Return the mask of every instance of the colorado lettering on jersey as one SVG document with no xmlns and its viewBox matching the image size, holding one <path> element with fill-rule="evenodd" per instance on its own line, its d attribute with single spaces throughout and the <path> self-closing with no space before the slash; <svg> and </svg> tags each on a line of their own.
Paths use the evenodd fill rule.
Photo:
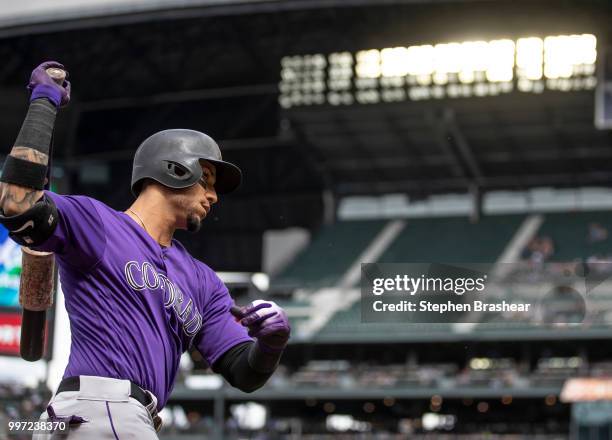
<svg viewBox="0 0 612 440">
<path fill-rule="evenodd" d="M 130 261 L 125 264 L 124 272 L 128 283 L 134 290 L 139 291 L 146 289 L 152 291 L 161 290 L 163 293 L 163 304 L 166 309 L 172 309 L 182 324 L 182 328 L 185 333 L 190 339 L 197 334 L 202 326 L 202 317 L 195 306 L 191 297 L 184 306 L 185 297 L 181 290 L 165 275 L 156 271 L 151 263 L 147 262 L 140 263 L 136 261 Z"/>
</svg>

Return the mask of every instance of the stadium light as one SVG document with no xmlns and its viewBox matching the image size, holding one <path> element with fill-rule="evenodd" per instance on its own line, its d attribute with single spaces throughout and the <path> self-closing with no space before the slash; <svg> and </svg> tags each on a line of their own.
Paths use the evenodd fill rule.
<svg viewBox="0 0 612 440">
<path fill-rule="evenodd" d="M 491 359 L 487 358 L 472 358 L 469 364 L 471 369 L 476 370 L 483 370 L 490 369 L 492 365 Z"/>
<path fill-rule="evenodd" d="M 423 415 L 421 424 L 424 430 L 427 431 L 431 431 L 436 429 L 439 427 L 440 423 L 441 416 L 438 415 L 433 413 L 427 413 Z"/>
<path fill-rule="evenodd" d="M 310 56 L 306 56 L 304 60 L 306 66 L 310 67 L 314 69 L 324 69 L 327 65 L 325 56 L 321 54 L 315 54 Z"/>
<path fill-rule="evenodd" d="M 346 91 L 350 90 L 352 86 L 353 66 L 353 58 L 350 52 L 331 53 L 328 58 L 329 65 L 327 86 L 330 91 Z M 327 97 L 328 102 L 332 105 L 339 105 L 345 102 L 342 95 L 339 94 L 329 93 Z"/>
<path fill-rule="evenodd" d="M 329 59 L 330 64 L 334 64 L 345 65 L 349 66 L 353 64 L 353 57 L 351 53 L 349 52 L 340 52 L 338 53 L 334 53 L 330 54 Z"/>
<path fill-rule="evenodd" d="M 268 410 L 262 405 L 255 402 L 248 402 L 230 406 L 230 411 L 240 428 L 248 430 L 259 430 L 264 427 L 268 416 Z"/>
<path fill-rule="evenodd" d="M 489 53 L 488 64 L 486 74 L 487 80 L 493 82 L 505 82 L 513 80 L 515 45 L 513 41 L 505 39 L 501 40 L 494 40 L 489 43 Z"/>
<path fill-rule="evenodd" d="M 553 37 L 548 37 L 544 40 L 545 62 L 545 76 L 550 79 L 564 78 L 568 78 L 571 76 L 573 69 L 572 63 L 573 59 L 572 54 L 569 50 L 570 39 L 566 36 L 557 36 Z"/>
<path fill-rule="evenodd" d="M 459 78 L 460 82 L 466 84 L 473 83 L 477 77 L 477 72 L 483 72 L 487 70 L 487 63 L 489 48 L 488 43 L 483 41 L 474 41 L 461 44 L 460 56 L 461 60 L 461 67 L 459 73 Z"/>
<path fill-rule="evenodd" d="M 446 72 L 436 71 L 433 76 L 433 80 L 434 84 L 439 85 L 444 85 L 448 84 L 449 76 Z"/>
<path fill-rule="evenodd" d="M 356 73 L 358 77 L 365 78 L 377 78 L 381 76 L 380 57 L 380 51 L 373 49 L 375 50 L 370 50 L 362 51 L 358 52 L 356 58 L 357 62 L 356 67 Z"/>
<path fill-rule="evenodd" d="M 333 431 L 345 432 L 351 429 L 354 423 L 354 418 L 350 415 L 342 415 L 336 414 L 338 415 L 331 415 L 326 418 L 326 426 L 328 430 Z"/>
<path fill-rule="evenodd" d="M 550 79 L 565 78 L 570 78 L 573 74 L 581 72 L 592 72 L 597 56 L 596 46 L 597 42 L 595 35 L 586 34 L 581 35 L 557 36 L 547 37 L 544 41 L 545 65 L 545 76 Z"/>
<path fill-rule="evenodd" d="M 516 50 L 516 63 L 519 70 L 519 76 L 532 80 L 538 80 L 542 78 L 543 72 L 543 57 L 544 43 L 541 38 L 533 37 L 521 38 L 517 41 Z"/>
<path fill-rule="evenodd" d="M 597 52 L 596 47 L 597 41 L 595 36 L 590 34 L 584 34 L 582 35 L 558 36 L 547 37 L 544 41 L 544 60 L 545 64 L 544 71 L 545 76 L 549 79 L 569 78 L 577 74 L 583 73 L 590 74 L 594 73 L 594 66 L 597 56 Z M 564 89 L 569 88 L 565 82 L 559 82 L 559 88 Z M 576 88 L 570 85 L 569 90 Z"/>
<path fill-rule="evenodd" d="M 381 94 L 382 96 L 382 100 L 385 102 L 396 102 L 405 100 L 406 96 L 405 90 L 401 89 L 389 89 L 387 90 L 383 90 Z"/>
<path fill-rule="evenodd" d="M 430 76 L 434 71 L 434 47 L 431 45 L 423 45 L 421 46 L 412 46 L 407 49 L 406 57 L 407 56 L 408 73 L 422 79 L 425 77 L 429 78 L 427 84 L 430 84 Z"/>
<path fill-rule="evenodd" d="M 578 51 L 580 54 L 579 60 L 580 60 L 582 64 L 590 65 L 594 65 L 596 61 L 597 57 L 597 40 L 595 36 L 591 34 L 584 34 L 576 37 L 580 42 L 580 47 Z"/>
<path fill-rule="evenodd" d="M 460 71 L 462 62 L 461 58 L 462 52 L 462 47 L 460 43 L 452 42 L 454 43 L 438 44 L 434 47 L 434 67 L 437 72 L 442 73 L 457 73 Z"/>
<path fill-rule="evenodd" d="M 432 413 L 426 413 L 422 415 L 421 424 L 422 428 L 426 431 L 431 431 L 439 429 L 449 430 L 453 429 L 455 425 L 457 420 L 454 415 L 444 415 Z"/>
<path fill-rule="evenodd" d="M 527 36 L 516 40 L 504 39 L 481 41 L 452 42 L 429 45 L 402 46 L 364 50 L 354 54 L 345 51 L 332 53 L 328 55 L 318 54 L 287 56 L 282 58 L 279 88 L 279 104 L 284 108 L 327 103 L 331 105 L 369 104 L 413 100 L 493 96 L 517 90 L 526 93 L 541 93 L 546 90 L 572 91 L 593 89 L 596 85 L 595 68 L 597 57 L 597 39 L 593 34 L 545 36 Z"/>
<path fill-rule="evenodd" d="M 408 49 L 404 47 L 397 47 L 393 48 L 385 48 L 380 52 L 381 68 L 381 73 L 383 77 L 402 77 L 407 75 L 409 70 L 408 59 Z"/>
<path fill-rule="evenodd" d="M 366 422 L 359 421 L 354 419 L 353 415 L 345 415 L 335 414 L 326 417 L 326 428 L 331 431 L 343 432 L 352 431 L 363 432 L 367 432 L 371 430 L 371 424 Z"/>
</svg>

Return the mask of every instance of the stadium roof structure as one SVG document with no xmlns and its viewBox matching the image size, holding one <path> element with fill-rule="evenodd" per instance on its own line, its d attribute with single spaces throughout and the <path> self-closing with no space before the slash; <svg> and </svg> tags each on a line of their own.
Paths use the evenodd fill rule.
<svg viewBox="0 0 612 440">
<path fill-rule="evenodd" d="M 317 9 L 337 7 L 389 6 L 407 4 L 489 2 L 497 0 L 90 0 L 85 3 L 78 0 L 31 0 L 27 2 L 15 2 L 4 5 L 0 13 L 0 35 L 13 35 L 34 32 L 38 33 L 71 28 L 86 28 L 94 26 L 123 24 L 162 19 L 179 19 L 208 16 L 239 15 L 258 13 L 270 13 L 282 11 Z"/>
<path fill-rule="evenodd" d="M 337 52 L 453 41 L 587 33 L 597 35 L 599 44 L 607 43 L 612 6 L 603 1 L 416 0 L 154 1 L 92 1 L 89 10 L 71 0 L 55 1 L 53 10 L 4 9 L 0 16 L 0 110 L 0 143 L 11 146 L 24 111 L 24 81 L 32 67 L 44 59 L 59 59 L 68 66 L 73 83 L 73 103 L 61 114 L 56 135 L 56 160 L 70 175 L 74 189 L 91 194 L 115 206 L 125 206 L 130 199 L 129 184 L 131 157 L 140 141 L 159 129 L 182 127 L 204 130 L 220 141 L 226 157 L 245 169 L 245 186 L 218 209 L 218 231 L 231 232 L 240 246 L 258 248 L 261 230 L 293 226 L 314 227 L 321 223 L 327 193 L 339 197 L 403 192 L 413 196 L 450 192 L 554 186 L 608 185 L 612 176 L 612 152 L 609 133 L 593 128 L 594 90 L 532 94 L 517 92 L 496 96 L 341 106 L 323 105 L 283 109 L 279 104 L 280 63 L 284 56 Z M 109 166 L 108 177 L 117 191 L 87 183 L 85 166 Z M 245 266 L 237 270 L 259 269 Z"/>
<path fill-rule="evenodd" d="M 290 119 L 324 162 L 326 171 L 341 195 L 366 195 L 390 193 L 405 193 L 418 196 L 434 193 L 463 192 L 473 186 L 486 190 L 499 189 L 519 189 L 540 186 L 561 186 L 608 185 L 612 180 L 612 152 L 609 133 L 593 129 L 593 102 L 592 91 L 572 94 L 558 93 L 551 96 L 525 95 L 448 103 L 428 102 L 392 104 L 321 110 L 312 108 L 292 110 Z"/>
</svg>

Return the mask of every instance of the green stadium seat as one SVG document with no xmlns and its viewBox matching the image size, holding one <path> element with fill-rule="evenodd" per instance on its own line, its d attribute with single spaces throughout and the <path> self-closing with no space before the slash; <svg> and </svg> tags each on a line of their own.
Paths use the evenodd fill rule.
<svg viewBox="0 0 612 440">
<path fill-rule="evenodd" d="M 333 287 L 387 223 L 385 220 L 364 220 L 362 221 L 342 221 L 333 225 L 325 226 L 317 233 L 309 246 L 295 258 L 281 274 L 271 281 L 271 290 L 278 290 L 284 289 Z"/>
<path fill-rule="evenodd" d="M 390 263 L 494 263 L 519 227 L 524 219 L 524 215 L 485 216 L 477 223 L 471 223 L 467 217 L 429 218 L 408 220 L 405 228 L 395 241 L 380 258 L 379 262 Z"/>
</svg>

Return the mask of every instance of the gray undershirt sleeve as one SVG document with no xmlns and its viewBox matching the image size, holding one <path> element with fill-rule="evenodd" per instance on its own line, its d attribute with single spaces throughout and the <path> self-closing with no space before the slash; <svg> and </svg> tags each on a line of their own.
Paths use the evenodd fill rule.
<svg viewBox="0 0 612 440">
<path fill-rule="evenodd" d="M 57 109 L 50 101 L 45 98 L 40 98 L 31 102 L 28 111 L 16 140 L 14 146 L 31 148 L 48 155 L 57 113 Z"/>
</svg>

